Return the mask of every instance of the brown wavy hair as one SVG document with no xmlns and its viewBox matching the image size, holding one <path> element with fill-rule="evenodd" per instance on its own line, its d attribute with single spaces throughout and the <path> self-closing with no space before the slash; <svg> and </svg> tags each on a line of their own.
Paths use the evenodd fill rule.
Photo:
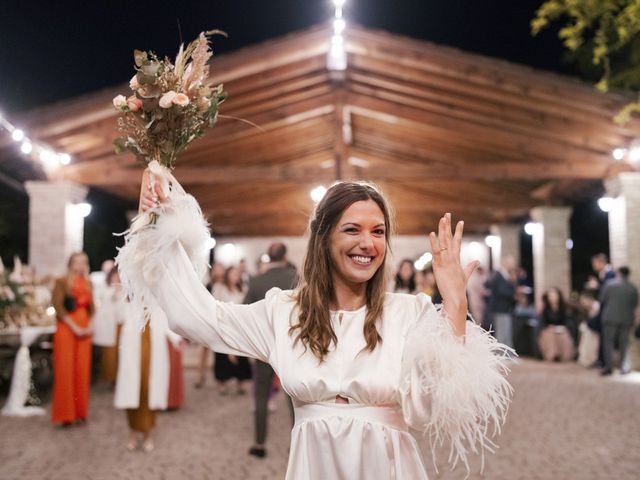
<svg viewBox="0 0 640 480">
<path fill-rule="evenodd" d="M 363 332 L 366 342 L 365 351 L 373 351 L 382 339 L 376 327 L 377 320 L 382 318 L 385 291 L 388 279 L 387 251 L 390 251 L 389 240 L 395 229 L 395 224 L 390 205 L 379 190 L 370 183 L 345 181 L 337 183 L 330 187 L 312 215 L 309 226 L 309 239 L 302 273 L 295 297 L 296 304 L 299 310 L 298 323 L 290 327 L 289 336 L 299 330 L 295 342 L 301 341 L 305 348 L 310 350 L 322 362 L 332 343 L 337 345 L 337 338 L 330 322 L 330 307 L 335 295 L 332 274 L 334 266 L 331 258 L 330 239 L 335 228 L 344 211 L 355 202 L 371 200 L 377 204 L 384 215 L 386 251 L 381 265 L 366 285 L 366 314 Z"/>
</svg>

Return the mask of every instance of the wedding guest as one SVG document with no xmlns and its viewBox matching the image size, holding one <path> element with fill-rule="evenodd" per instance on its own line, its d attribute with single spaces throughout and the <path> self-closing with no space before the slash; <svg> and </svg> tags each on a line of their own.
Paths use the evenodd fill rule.
<svg viewBox="0 0 640 480">
<path fill-rule="evenodd" d="M 111 271 L 115 264 L 113 259 L 107 259 L 101 263 L 101 269 L 90 273 L 89 278 L 91 283 L 95 309 L 94 322 L 94 327 L 96 327 L 96 322 L 101 322 L 100 314 L 101 306 L 104 301 L 105 294 L 109 296 L 107 280 L 108 275 Z M 102 356 L 103 351 L 102 338 L 103 340 L 102 332 L 98 332 L 97 339 L 98 343 L 96 343 L 96 333 L 94 328 L 92 355 L 91 384 L 94 384 L 98 379 L 105 380 L 103 377 Z"/>
<path fill-rule="evenodd" d="M 406 293 L 413 294 L 417 293 L 415 277 L 415 269 L 412 261 L 408 259 L 404 259 L 400 264 L 395 278 L 395 282 L 393 291 L 397 293 Z"/>
<path fill-rule="evenodd" d="M 250 275 L 248 271 L 246 258 L 242 258 L 238 263 L 237 267 L 239 270 L 242 286 L 243 291 L 247 290 L 250 279 Z"/>
<path fill-rule="evenodd" d="M 434 273 L 433 273 L 433 268 L 429 267 L 424 270 L 424 274 L 423 287 L 421 292 L 429 296 L 431 300 L 434 304 L 438 304 L 442 303 L 442 297 L 438 289 Z"/>
<path fill-rule="evenodd" d="M 53 345 L 53 362 L 54 374 L 52 408 L 52 423 L 67 426 L 86 422 L 88 415 L 91 367 L 92 333 L 92 317 L 94 309 L 91 286 L 88 276 L 89 272 L 88 256 L 83 252 L 71 254 L 68 263 L 67 275 L 56 280 L 52 296 L 52 302 L 55 309 L 57 319 Z"/>
<path fill-rule="evenodd" d="M 208 368 L 207 367 L 210 356 L 211 350 L 205 346 L 201 346 L 200 351 L 198 369 L 198 379 L 194 385 L 197 390 L 203 387 L 206 381 L 206 377 Z M 223 281 L 225 270 L 224 266 L 218 262 L 214 262 L 210 271 L 210 281 L 206 288 L 213 294 L 214 288 Z"/>
<path fill-rule="evenodd" d="M 585 367 L 593 367 L 597 361 L 600 343 L 601 329 L 601 319 L 600 304 L 590 291 L 585 290 L 579 297 L 579 303 L 582 309 L 584 319 L 579 326 L 580 338 L 578 348 L 578 363 Z"/>
<path fill-rule="evenodd" d="M 251 377 L 251 368 L 248 359 L 245 357 L 214 352 L 214 376 L 218 384 L 219 393 L 226 396 L 229 392 L 229 384 L 231 380 L 235 379 L 236 383 L 236 394 L 242 394 L 246 393 L 245 384 Z M 237 304 L 241 304 L 245 297 L 245 291 L 243 287 L 240 268 L 236 266 L 231 266 L 226 269 L 223 278 L 223 282 L 214 286 L 213 293 L 220 301 Z"/>
<path fill-rule="evenodd" d="M 572 360 L 575 355 L 575 349 L 572 337 L 568 328 L 569 318 L 567 310 L 567 306 L 562 293 L 558 288 L 553 287 L 543 294 L 543 309 L 541 313 L 541 326 L 542 330 L 539 336 L 539 348 L 545 361 L 552 361 L 557 360 L 561 362 L 567 362 Z"/>
<path fill-rule="evenodd" d="M 513 315 L 513 330 L 514 348 L 519 356 L 525 356 L 536 357 L 538 353 L 536 342 L 538 321 L 535 307 L 531 301 L 530 295 L 532 291 L 528 286 L 519 286 L 516 290 L 516 302 Z"/>
<path fill-rule="evenodd" d="M 285 289 L 292 288 L 297 281 L 297 273 L 287 259 L 287 247 L 282 243 L 278 242 L 270 245 L 268 252 L 270 262 L 268 270 L 263 274 L 253 277 L 250 281 L 248 292 L 244 300 L 245 305 L 264 299 L 267 292 L 274 287 Z M 248 453 L 261 459 L 266 456 L 267 421 L 268 413 L 274 409 L 269 407 L 269 402 L 274 382 L 275 372 L 269 364 L 256 359 L 255 364 L 255 442 Z M 293 420 L 293 407 L 289 398 L 287 396 L 291 414 Z"/>
<path fill-rule="evenodd" d="M 512 323 L 512 319 L 516 289 L 516 266 L 515 259 L 509 255 L 502 258 L 500 269 L 494 272 L 486 284 L 489 294 L 482 326 L 487 330 L 494 329 L 496 338 L 499 342 L 509 346 L 513 346 Z"/>
<path fill-rule="evenodd" d="M 118 371 L 115 395 L 115 408 L 126 410 L 129 429 L 129 435 L 126 447 L 130 452 L 137 449 L 140 435 L 143 439 L 141 444 L 143 452 L 150 452 L 154 450 L 153 430 L 155 426 L 157 410 L 163 410 L 167 408 L 169 382 L 169 356 L 167 342 L 167 325 L 165 316 L 151 317 L 144 329 L 140 330 L 140 322 L 130 308 L 125 308 L 125 318 L 120 337 Z"/>
<path fill-rule="evenodd" d="M 113 267 L 106 278 L 106 287 L 100 291 L 101 297 L 94 316 L 93 345 L 101 347 L 100 364 L 100 379 L 110 384 L 115 385 L 118 364 L 117 359 L 118 351 L 117 344 L 122 323 L 124 321 L 123 314 L 124 303 L 122 298 L 120 280 L 117 267 Z"/>
<path fill-rule="evenodd" d="M 620 355 L 620 369 L 623 374 L 629 373 L 630 369 L 626 362 L 626 358 L 630 332 L 634 322 L 635 311 L 638 306 L 638 291 L 635 285 L 629 281 L 630 269 L 625 266 L 617 269 L 617 277 L 605 284 L 600 297 L 600 301 L 602 305 L 602 339 L 604 355 L 604 368 L 601 375 L 610 375 L 613 371 L 613 352 L 616 345 Z"/>
<path fill-rule="evenodd" d="M 487 273 L 483 267 L 478 267 L 469 280 L 467 291 L 470 310 L 474 320 L 478 325 L 483 321 L 486 305 L 486 300 L 490 292 L 485 285 L 488 279 Z"/>
<path fill-rule="evenodd" d="M 168 392 L 167 409 L 174 411 L 182 407 L 184 403 L 184 385 L 183 362 L 183 349 L 186 342 L 180 335 L 176 334 L 170 330 L 167 330 L 167 341 L 169 357 L 169 385 Z"/>
<path fill-rule="evenodd" d="M 608 256 L 603 253 L 599 253 L 592 256 L 591 261 L 592 269 L 596 275 L 589 277 L 586 283 L 586 288 L 592 291 L 597 299 L 600 299 L 604 285 L 609 281 L 615 278 L 615 272 L 613 268 L 609 263 Z M 601 339 L 599 345 L 598 358 L 594 366 L 598 368 L 604 368 L 605 364 L 604 353 L 604 343 L 602 340 L 602 325 L 601 327 L 602 314 L 597 319 L 600 323 L 599 328 Z M 604 306 L 601 302 L 600 302 L 600 314 Z"/>
<path fill-rule="evenodd" d="M 597 273 L 595 279 L 597 283 L 595 286 L 597 289 L 599 295 L 602 291 L 603 286 L 610 280 L 613 280 L 616 276 L 616 274 L 608 259 L 607 255 L 603 253 L 600 253 L 593 256 L 591 260 L 593 272 Z"/>
</svg>

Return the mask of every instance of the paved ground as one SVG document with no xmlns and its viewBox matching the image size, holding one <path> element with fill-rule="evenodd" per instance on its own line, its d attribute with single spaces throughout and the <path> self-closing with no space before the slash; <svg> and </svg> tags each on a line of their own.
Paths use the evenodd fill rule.
<svg viewBox="0 0 640 480">
<path fill-rule="evenodd" d="M 126 415 L 112 408 L 112 393 L 98 388 L 92 392 L 90 422 L 86 426 L 67 430 L 53 429 L 46 418 L 0 418 L 0 479 L 92 479 L 165 479 L 169 480 L 212 479 L 244 480 L 281 479 L 284 475 L 289 437 L 289 420 L 284 402 L 279 397 L 278 410 L 270 419 L 269 456 L 261 461 L 246 454 L 252 435 L 252 421 L 249 397 L 222 397 L 217 394 L 211 381 L 202 391 L 192 389 L 192 374 L 188 374 L 187 406 L 179 412 L 163 413 L 158 417 L 157 448 L 152 454 L 127 452 L 123 447 L 126 435 Z M 489 455 L 483 476 L 473 472 L 471 479 L 485 478 L 502 480 L 573 479 L 640 479 L 640 374 L 600 378 L 595 371 L 587 371 L 575 365 L 547 365 L 529 360 L 514 366 L 511 379 L 516 391 L 509 418 L 499 442 L 501 449 L 494 455 Z M 451 472 L 439 460 L 440 476 L 430 471 L 432 479 L 462 479 L 465 475 L 461 468 Z"/>
</svg>

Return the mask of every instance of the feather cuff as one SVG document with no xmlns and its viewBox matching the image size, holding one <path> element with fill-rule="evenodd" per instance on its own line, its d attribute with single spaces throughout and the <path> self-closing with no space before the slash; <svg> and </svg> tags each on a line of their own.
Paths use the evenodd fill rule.
<svg viewBox="0 0 640 480">
<path fill-rule="evenodd" d="M 401 401 L 405 420 L 410 427 L 424 433 L 429 439 L 435 467 L 435 449 L 446 443 L 450 445 L 449 461 L 453 469 L 460 460 L 470 472 L 467 456 L 471 452 L 481 455 L 483 469 L 485 449 L 491 452 L 497 447 L 490 439 L 499 433 L 504 422 L 513 391 L 505 377 L 508 372 L 507 361 L 516 354 L 511 348 L 498 342 L 487 332 L 472 322 L 467 321 L 464 341 L 455 335 L 449 319 L 429 302 L 425 302 L 418 318 L 407 333 L 402 365 Z M 490 424 L 493 431 L 489 432 Z"/>
<path fill-rule="evenodd" d="M 161 183 L 168 194 L 168 202 L 137 216 L 132 222 L 131 228 L 123 233 L 126 243 L 120 248 L 116 259 L 124 291 L 130 300 L 138 318 L 144 319 L 144 308 L 152 317 L 154 311 L 161 308 L 154 295 L 154 285 L 161 278 L 159 266 L 166 264 L 166 256 L 170 254 L 169 246 L 177 241 L 182 244 L 199 278 L 204 278 L 208 267 L 208 249 L 207 242 L 210 237 L 208 225 L 195 198 L 187 194 L 167 169 L 151 162 L 150 167 L 153 180 Z M 152 214 L 157 216 L 156 223 L 149 222 Z"/>
</svg>

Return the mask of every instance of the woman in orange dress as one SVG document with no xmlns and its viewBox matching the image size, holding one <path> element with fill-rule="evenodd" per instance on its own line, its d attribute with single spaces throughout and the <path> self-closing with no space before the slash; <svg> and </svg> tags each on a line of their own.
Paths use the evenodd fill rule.
<svg viewBox="0 0 640 480">
<path fill-rule="evenodd" d="M 57 328 L 54 335 L 53 358 L 54 375 L 52 409 L 52 423 L 67 426 L 86 422 L 88 414 L 90 378 L 91 377 L 92 327 L 91 319 L 94 310 L 91 287 L 88 277 L 89 267 L 87 255 L 82 252 L 71 254 L 68 264 L 68 272 L 66 276 L 56 280 L 52 298 L 57 317 Z"/>
</svg>

